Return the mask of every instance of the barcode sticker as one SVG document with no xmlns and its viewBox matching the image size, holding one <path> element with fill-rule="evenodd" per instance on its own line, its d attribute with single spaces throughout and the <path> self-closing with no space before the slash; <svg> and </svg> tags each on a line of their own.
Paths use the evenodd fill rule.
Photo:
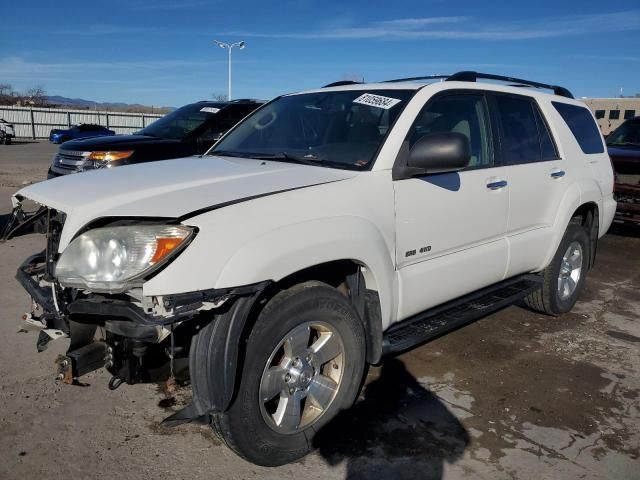
<svg viewBox="0 0 640 480">
<path fill-rule="evenodd" d="M 200 111 L 211 113 L 215 113 L 214 114 L 220 111 L 220 109 L 219 108 L 211 107 L 202 107 Z"/>
<path fill-rule="evenodd" d="M 353 100 L 353 103 L 356 103 L 379 108 L 385 109 L 389 109 L 398 104 L 402 100 L 389 97 L 382 96 L 368 93 L 366 93 Z"/>
</svg>

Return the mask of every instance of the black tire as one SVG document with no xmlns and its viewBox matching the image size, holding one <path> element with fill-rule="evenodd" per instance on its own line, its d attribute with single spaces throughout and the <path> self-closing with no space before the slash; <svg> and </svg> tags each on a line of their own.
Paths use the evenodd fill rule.
<svg viewBox="0 0 640 480">
<path fill-rule="evenodd" d="M 5 136 L 4 143 L 6 145 L 10 145 L 12 142 L 12 138 L 9 136 Z"/>
<path fill-rule="evenodd" d="M 332 287 L 320 282 L 306 282 L 279 293 L 271 299 L 260 313 L 248 339 L 241 377 L 234 401 L 226 412 L 212 417 L 212 427 L 231 449 L 250 462 L 265 466 L 278 466 L 300 459 L 313 449 L 313 437 L 317 431 L 339 412 L 352 406 L 359 392 L 365 367 L 365 337 L 362 324 L 347 298 Z M 319 322 L 327 324 L 339 334 L 346 353 L 341 380 L 332 401 L 315 422 L 294 432 L 284 434 L 270 427 L 262 413 L 259 391 L 264 369 L 273 351 L 293 329 L 308 322 Z"/>
<path fill-rule="evenodd" d="M 524 302 L 530 308 L 539 312 L 554 316 L 568 312 L 573 308 L 584 285 L 590 252 L 589 234 L 581 224 L 571 222 L 568 226 L 557 250 L 549 266 L 542 272 L 543 280 L 542 287 L 525 297 Z M 581 273 L 574 291 L 566 298 L 561 298 L 558 288 L 560 272 L 565 252 L 573 242 L 578 242 L 582 249 L 582 260 Z"/>
</svg>

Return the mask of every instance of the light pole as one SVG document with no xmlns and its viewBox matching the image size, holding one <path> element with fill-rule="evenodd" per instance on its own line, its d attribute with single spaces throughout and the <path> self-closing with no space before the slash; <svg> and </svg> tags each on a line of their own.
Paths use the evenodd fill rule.
<svg viewBox="0 0 640 480">
<path fill-rule="evenodd" d="M 229 43 L 221 42 L 217 40 L 213 42 L 221 48 L 228 50 L 228 101 L 232 100 L 231 99 L 231 56 L 233 47 L 237 47 L 241 50 L 245 48 L 246 44 L 244 41 L 237 42 L 233 43 Z"/>
</svg>

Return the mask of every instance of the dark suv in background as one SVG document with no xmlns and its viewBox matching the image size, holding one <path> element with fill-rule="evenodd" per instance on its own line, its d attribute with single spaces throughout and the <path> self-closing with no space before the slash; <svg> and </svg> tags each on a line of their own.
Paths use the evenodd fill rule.
<svg viewBox="0 0 640 480">
<path fill-rule="evenodd" d="M 203 101 L 181 107 L 154 122 L 143 129 L 131 135 L 119 135 L 108 137 L 100 137 L 66 142 L 59 149 L 54 157 L 48 173 L 48 178 L 95 169 L 202 154 L 226 132 L 243 118 L 264 103 L 254 100 L 235 100 L 230 102 L 217 102 Z"/>
<path fill-rule="evenodd" d="M 610 134 L 608 135 L 606 140 L 610 157 L 614 168 L 615 176 L 615 197 L 617 202 L 616 221 L 634 223 L 640 226 L 640 117 L 634 117 L 626 121 Z"/>
</svg>

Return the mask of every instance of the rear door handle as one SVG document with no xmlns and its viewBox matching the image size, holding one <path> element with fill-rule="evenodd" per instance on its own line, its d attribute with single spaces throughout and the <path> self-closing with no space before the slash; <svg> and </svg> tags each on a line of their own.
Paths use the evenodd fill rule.
<svg viewBox="0 0 640 480">
<path fill-rule="evenodd" d="M 561 178 L 565 176 L 565 171 L 561 170 L 557 171 L 553 171 L 549 174 L 553 178 Z"/>
<path fill-rule="evenodd" d="M 507 182 L 506 180 L 501 180 L 497 181 L 494 181 L 486 184 L 486 187 L 491 190 L 497 190 L 506 187 L 508 183 Z"/>
</svg>

